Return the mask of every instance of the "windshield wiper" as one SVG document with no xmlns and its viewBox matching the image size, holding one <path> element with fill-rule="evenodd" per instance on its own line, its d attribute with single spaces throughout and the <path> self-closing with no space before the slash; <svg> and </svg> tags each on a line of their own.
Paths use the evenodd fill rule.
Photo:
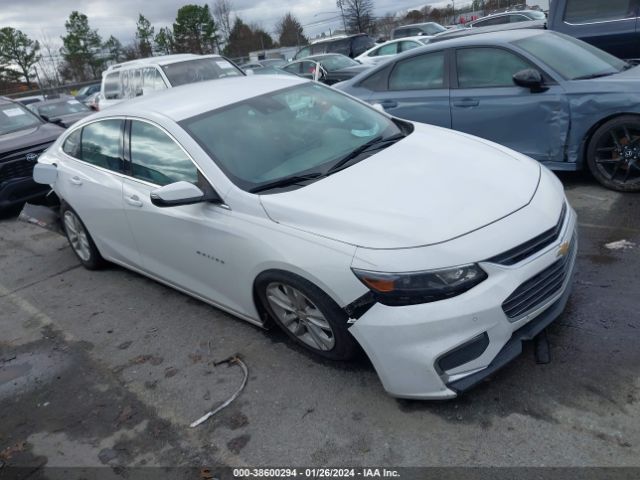
<svg viewBox="0 0 640 480">
<path fill-rule="evenodd" d="M 591 79 L 608 76 L 613 75 L 616 73 L 620 73 L 618 72 L 602 72 L 598 73 L 590 74 L 573 78 L 572 80 L 580 80 Z"/>
<path fill-rule="evenodd" d="M 380 136 L 376 137 L 357 148 L 339 160 L 327 170 L 327 175 L 329 175 L 345 168 L 346 168 L 347 164 L 356 159 L 361 155 L 366 152 L 387 147 L 405 137 L 406 135 L 402 133 L 399 133 L 387 138 Z"/>
<path fill-rule="evenodd" d="M 301 182 L 315 179 L 324 175 L 320 172 L 303 175 L 295 175 L 281 178 L 277 180 L 260 185 L 257 186 L 249 190 L 250 193 L 256 193 L 271 189 L 276 188 L 284 187 L 297 184 Z"/>
</svg>

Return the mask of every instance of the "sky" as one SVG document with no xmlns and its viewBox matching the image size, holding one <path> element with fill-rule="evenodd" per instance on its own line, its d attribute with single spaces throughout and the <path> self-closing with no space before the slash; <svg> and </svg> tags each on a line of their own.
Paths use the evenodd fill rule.
<svg viewBox="0 0 640 480">
<path fill-rule="evenodd" d="M 104 40 L 112 35 L 126 44 L 133 40 L 135 33 L 135 24 L 139 12 L 146 16 L 157 30 L 162 26 L 170 25 L 174 20 L 178 7 L 189 3 L 204 4 L 204 1 L 192 0 L 0 0 L 0 27 L 9 26 L 19 29 L 34 39 L 46 37 L 58 42 L 60 36 L 65 34 L 64 24 L 72 10 L 78 10 L 88 16 L 91 27 L 97 30 Z M 258 24 L 273 35 L 276 21 L 289 11 L 295 15 L 305 27 L 305 34 L 313 36 L 321 32 L 340 27 L 342 21 L 336 18 L 336 0 L 230 0 L 236 14 L 246 22 Z M 376 15 L 414 8 L 419 8 L 427 4 L 441 3 L 441 0 L 374 0 Z"/>
<path fill-rule="evenodd" d="M 0 27 L 10 26 L 21 30 L 32 38 L 40 40 L 44 38 L 56 46 L 60 45 L 60 36 L 65 34 L 64 22 L 73 10 L 78 10 L 88 16 L 91 28 L 97 29 L 104 41 L 112 34 L 124 44 L 133 42 L 135 34 L 135 24 L 139 12 L 146 16 L 156 29 L 173 23 L 178 7 L 188 3 L 204 4 L 204 1 L 192 0 L 0 0 Z M 341 21 L 337 16 L 335 0 L 229 0 L 236 14 L 246 22 L 258 24 L 273 35 L 276 21 L 288 12 L 293 13 L 305 27 L 305 34 L 312 37 L 324 31 L 333 30 L 341 27 Z M 427 4 L 435 5 L 451 3 L 445 0 L 374 0 L 375 15 L 419 8 Z M 457 0 L 456 4 L 469 3 L 471 0 Z M 546 0 L 534 0 L 534 3 Z M 209 0 L 210 7 L 214 0 Z"/>
</svg>

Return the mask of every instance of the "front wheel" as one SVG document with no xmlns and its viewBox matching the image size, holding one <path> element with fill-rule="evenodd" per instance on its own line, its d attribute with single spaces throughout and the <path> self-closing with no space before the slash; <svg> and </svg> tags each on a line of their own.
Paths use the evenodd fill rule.
<svg viewBox="0 0 640 480">
<path fill-rule="evenodd" d="M 65 233 L 72 249 L 83 265 L 88 269 L 93 270 L 102 267 L 106 262 L 100 254 L 85 226 L 76 213 L 68 206 L 66 205 L 61 208 L 61 214 Z"/>
<path fill-rule="evenodd" d="M 587 154 L 587 162 L 592 175 L 605 187 L 622 192 L 640 192 L 640 117 L 626 115 L 614 119 L 604 124 L 596 130 L 589 143 Z"/>
<path fill-rule="evenodd" d="M 348 331 L 348 316 L 331 298 L 315 285 L 299 276 L 285 272 L 268 272 L 259 276 L 256 283 L 258 297 L 272 318 L 285 333 L 299 345 L 319 356 L 334 360 L 347 360 L 353 358 L 357 351 L 357 343 Z"/>
</svg>

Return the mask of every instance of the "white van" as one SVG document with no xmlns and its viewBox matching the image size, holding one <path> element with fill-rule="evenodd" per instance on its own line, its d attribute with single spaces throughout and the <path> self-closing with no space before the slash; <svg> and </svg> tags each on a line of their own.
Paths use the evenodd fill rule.
<svg viewBox="0 0 640 480">
<path fill-rule="evenodd" d="M 124 100 L 185 84 L 214 79 L 233 76 L 244 76 L 244 72 L 222 56 L 215 55 L 177 54 L 172 55 L 144 58 L 112 65 L 103 73 L 99 105 L 100 110 L 120 102 Z"/>
</svg>

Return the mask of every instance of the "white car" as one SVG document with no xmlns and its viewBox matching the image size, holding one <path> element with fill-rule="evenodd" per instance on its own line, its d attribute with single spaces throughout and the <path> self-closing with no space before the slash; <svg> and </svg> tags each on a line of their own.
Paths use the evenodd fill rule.
<svg viewBox="0 0 640 480">
<path fill-rule="evenodd" d="M 377 45 L 358 56 L 354 59 L 363 64 L 370 65 L 376 65 L 400 53 L 419 47 L 426 45 L 432 37 L 428 36 L 416 36 L 418 37 L 399 38 L 401 39 L 391 40 L 382 44 Z"/>
<path fill-rule="evenodd" d="M 100 109 L 112 106 L 122 101 L 164 90 L 181 85 L 220 78 L 239 76 L 244 76 L 244 72 L 223 57 L 216 55 L 176 54 L 144 58 L 111 65 L 102 75 L 102 81 L 98 104 Z"/>
<path fill-rule="evenodd" d="M 530 339 L 559 315 L 567 301 L 577 249 L 576 215 L 567 202 L 561 183 L 549 170 L 527 157 L 487 141 L 446 129 L 396 119 L 329 87 L 294 77 L 254 76 L 188 85 L 117 105 L 80 121 L 67 131 L 39 159 L 33 177 L 40 183 L 51 184 L 59 198 L 64 226 L 73 251 L 87 268 L 98 268 L 106 259 L 171 286 L 259 326 L 276 323 L 296 342 L 319 356 L 341 360 L 353 357 L 359 343 L 372 361 L 387 392 L 400 398 L 449 399 L 464 391 L 520 353 L 521 340 Z"/>
</svg>

